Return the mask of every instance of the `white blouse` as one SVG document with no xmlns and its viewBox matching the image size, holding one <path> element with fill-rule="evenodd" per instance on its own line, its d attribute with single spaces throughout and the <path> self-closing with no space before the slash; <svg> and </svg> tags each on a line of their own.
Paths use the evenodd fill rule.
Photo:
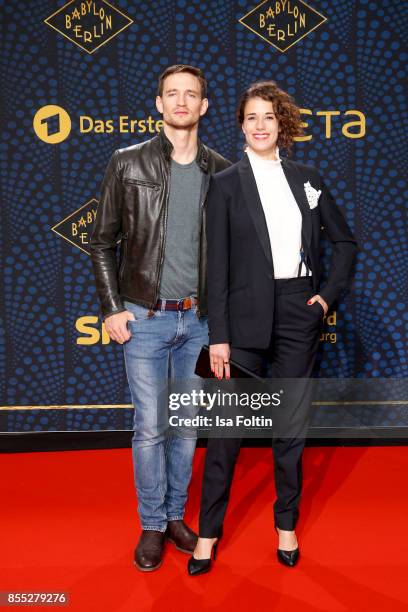
<svg viewBox="0 0 408 612">
<path fill-rule="evenodd" d="M 300 260 L 302 218 L 300 210 L 291 190 L 281 165 L 281 160 L 278 147 L 276 147 L 277 160 L 268 160 L 261 157 L 247 147 L 246 151 L 254 174 L 268 229 L 273 261 L 275 279 L 298 277 Z M 300 276 L 305 276 L 307 272 L 306 267 L 302 264 Z"/>
</svg>

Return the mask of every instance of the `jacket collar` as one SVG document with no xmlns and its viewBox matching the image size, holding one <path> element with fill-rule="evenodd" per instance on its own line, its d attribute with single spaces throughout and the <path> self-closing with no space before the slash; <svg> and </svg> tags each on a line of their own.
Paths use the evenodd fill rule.
<svg viewBox="0 0 408 612">
<path fill-rule="evenodd" d="M 238 166 L 241 182 L 241 190 L 248 207 L 266 257 L 272 266 L 272 256 L 268 229 L 264 212 L 257 188 L 256 182 L 248 156 L 246 152 L 238 164 Z M 302 215 L 302 241 L 303 247 L 306 251 L 311 243 L 312 226 L 310 210 L 304 190 L 303 180 L 304 180 L 296 163 L 285 158 L 281 158 L 282 169 L 284 173 Z"/>
<path fill-rule="evenodd" d="M 308 203 L 304 187 L 305 177 L 298 164 L 293 161 L 282 157 L 282 168 L 288 183 L 302 216 L 302 245 L 304 250 L 308 250 L 311 242 L 312 232 L 312 220 L 310 207 Z"/>
<path fill-rule="evenodd" d="M 273 268 L 272 254 L 268 230 L 265 215 L 250 162 L 246 152 L 237 165 L 240 177 L 241 187 L 241 191 L 255 227 L 265 255 L 268 261 L 269 265 Z"/>
<path fill-rule="evenodd" d="M 198 147 L 197 152 L 196 161 L 201 170 L 206 173 L 208 172 L 208 154 L 205 145 L 198 138 Z M 159 141 L 161 149 L 165 158 L 167 162 L 170 162 L 173 145 L 170 141 L 165 134 L 164 129 L 161 129 L 159 136 Z"/>
</svg>

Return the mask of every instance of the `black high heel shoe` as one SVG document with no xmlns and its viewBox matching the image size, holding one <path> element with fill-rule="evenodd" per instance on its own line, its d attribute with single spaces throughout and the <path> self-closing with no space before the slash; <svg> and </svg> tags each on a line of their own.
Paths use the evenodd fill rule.
<svg viewBox="0 0 408 612">
<path fill-rule="evenodd" d="M 290 551 L 286 551 L 282 549 L 277 548 L 277 556 L 279 561 L 283 564 L 287 566 L 291 567 L 295 566 L 299 558 L 300 552 L 298 547 L 295 549 Z M 275 532 L 279 535 L 277 527 L 275 525 Z"/>
<path fill-rule="evenodd" d="M 193 576 L 203 574 L 209 572 L 211 569 L 212 564 L 211 557 L 208 559 L 195 559 L 194 556 L 191 556 L 188 562 L 188 572 L 190 576 Z M 214 543 L 211 553 L 213 561 L 215 561 L 216 557 L 219 540 L 219 539 Z"/>
</svg>

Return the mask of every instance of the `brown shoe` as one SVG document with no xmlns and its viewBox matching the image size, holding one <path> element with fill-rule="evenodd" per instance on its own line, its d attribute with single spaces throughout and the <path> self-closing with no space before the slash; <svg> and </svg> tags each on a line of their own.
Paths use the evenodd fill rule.
<svg viewBox="0 0 408 612">
<path fill-rule="evenodd" d="M 183 520 L 174 520 L 168 522 L 166 534 L 167 539 L 174 544 L 179 551 L 189 554 L 193 552 L 196 546 L 198 538 L 197 534 L 192 531 L 184 522 Z"/>
<path fill-rule="evenodd" d="M 152 530 L 143 530 L 136 549 L 134 561 L 135 565 L 142 571 L 148 572 L 149 571 L 153 571 L 159 568 L 162 563 L 162 558 L 165 540 L 165 533 L 163 532 Z"/>
</svg>

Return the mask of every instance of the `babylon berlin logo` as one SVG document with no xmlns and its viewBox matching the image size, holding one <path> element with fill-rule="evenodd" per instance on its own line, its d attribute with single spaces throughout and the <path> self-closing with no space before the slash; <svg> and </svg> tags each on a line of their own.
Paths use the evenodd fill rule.
<svg viewBox="0 0 408 612">
<path fill-rule="evenodd" d="M 45 23 L 60 33 L 66 38 L 76 44 L 82 49 L 91 54 L 118 34 L 130 25 L 134 21 L 109 3 L 104 0 L 72 0 L 60 9 L 45 19 Z"/>
<path fill-rule="evenodd" d="M 73 245 L 90 256 L 90 248 L 89 244 L 93 229 L 96 216 L 98 201 L 92 197 L 92 199 L 51 228 L 57 234 Z"/>
<path fill-rule="evenodd" d="M 277 0 L 273 2 L 269 0 L 265 0 L 257 6 L 239 20 L 243 25 L 280 51 L 284 52 L 312 31 L 325 22 L 327 18 L 301 0 Z"/>
</svg>

